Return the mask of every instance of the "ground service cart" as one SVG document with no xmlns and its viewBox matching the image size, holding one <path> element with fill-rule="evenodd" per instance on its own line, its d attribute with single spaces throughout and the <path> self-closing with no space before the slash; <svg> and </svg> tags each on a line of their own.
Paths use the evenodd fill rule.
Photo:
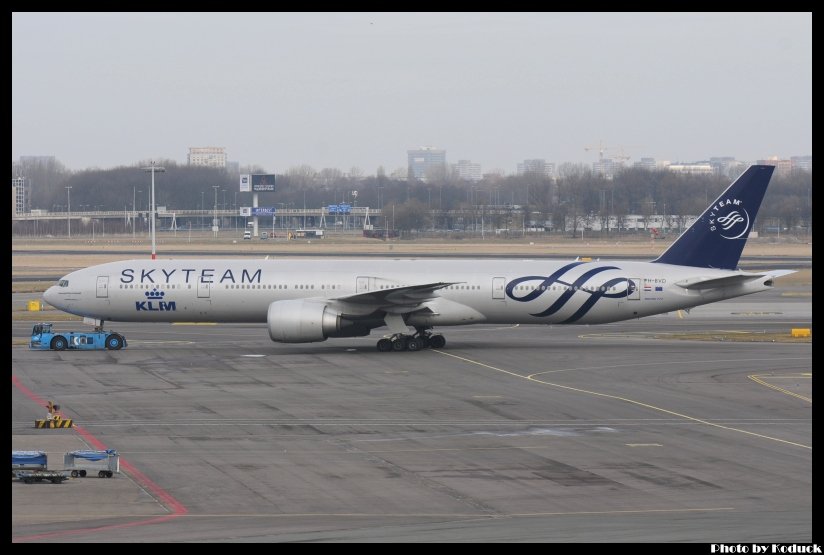
<svg viewBox="0 0 824 555">
<path fill-rule="evenodd" d="M 29 348 L 39 350 L 55 350 L 60 351 L 68 349 L 83 350 L 98 350 L 103 349 L 118 350 L 127 346 L 126 338 L 120 333 L 102 330 L 86 331 L 70 331 L 58 332 L 52 331 L 52 323 L 37 323 L 33 328 Z"/>
<path fill-rule="evenodd" d="M 28 484 L 46 481 L 57 484 L 67 479 L 67 475 L 61 472 L 47 470 L 47 456 L 45 452 L 41 451 L 12 451 L 12 478 L 17 479 Z"/>
<path fill-rule="evenodd" d="M 45 452 L 41 451 L 13 451 L 11 453 L 12 473 L 14 477 L 15 471 L 32 470 L 43 470 L 47 469 L 47 456 Z"/>
<path fill-rule="evenodd" d="M 96 473 L 99 478 L 111 478 L 115 473 L 119 473 L 119 456 L 116 451 L 111 449 L 102 451 L 88 450 L 82 450 L 67 452 L 64 456 L 64 469 L 70 471 L 71 477 L 86 477 L 88 473 Z"/>
</svg>

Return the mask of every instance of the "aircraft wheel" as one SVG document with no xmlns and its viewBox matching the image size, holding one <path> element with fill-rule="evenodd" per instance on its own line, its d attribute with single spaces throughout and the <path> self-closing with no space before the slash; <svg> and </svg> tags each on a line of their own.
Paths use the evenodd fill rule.
<svg viewBox="0 0 824 555">
<path fill-rule="evenodd" d="M 101 478 L 105 478 L 107 475 L 106 471 L 101 470 L 100 472 L 99 470 L 98 477 Z"/>
<path fill-rule="evenodd" d="M 446 342 L 444 336 L 440 335 L 434 335 L 430 337 L 429 342 L 431 347 L 437 349 L 443 348 Z"/>
<path fill-rule="evenodd" d="M 71 473 L 70 472 L 72 478 L 76 478 L 80 475 L 79 474 L 77 470 L 72 470 Z"/>
<path fill-rule="evenodd" d="M 106 348 L 110 350 L 117 350 L 121 349 L 123 345 L 123 341 L 122 337 L 118 334 L 112 334 L 106 337 Z"/>
<path fill-rule="evenodd" d="M 392 349 L 392 342 L 386 338 L 381 338 L 377 343 L 377 350 L 380 352 L 390 352 Z"/>
<path fill-rule="evenodd" d="M 414 337 L 407 340 L 407 349 L 410 351 L 420 351 L 423 347 L 421 340 Z"/>
<path fill-rule="evenodd" d="M 400 337 L 392 341 L 392 349 L 397 352 L 403 351 L 407 349 L 407 339 L 403 337 Z"/>
<path fill-rule="evenodd" d="M 80 477 L 85 478 L 87 474 L 87 471 L 85 470 L 80 470 L 79 473 Z"/>
</svg>

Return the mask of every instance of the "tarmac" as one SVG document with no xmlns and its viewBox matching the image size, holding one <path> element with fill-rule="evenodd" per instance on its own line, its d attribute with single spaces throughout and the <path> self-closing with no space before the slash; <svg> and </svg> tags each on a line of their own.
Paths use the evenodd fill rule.
<svg viewBox="0 0 824 555">
<path fill-rule="evenodd" d="M 468 326 L 442 329 L 448 344 L 441 350 L 379 354 L 374 347 L 379 335 L 299 345 L 272 344 L 262 325 L 109 324 L 126 335 L 130 346 L 122 351 L 31 351 L 22 345 L 12 347 L 12 449 L 46 450 L 50 468 L 59 469 L 64 451 L 86 448 L 114 448 L 120 454 L 122 472 L 111 479 L 76 478 L 60 484 L 12 482 L 12 541 L 22 542 L 812 542 L 812 344 L 715 342 L 650 339 L 649 332 L 727 330 L 786 332 L 795 327 L 812 327 L 811 292 L 777 290 L 672 314 L 601 326 Z M 45 416 L 45 400 L 54 400 L 79 426 L 72 430 L 35 430 L 32 421 Z M 27 339 L 32 322 L 13 322 L 13 338 Z M 78 322 L 57 322 L 57 329 L 77 328 Z M 13 295 L 13 306 L 32 297 Z"/>
</svg>

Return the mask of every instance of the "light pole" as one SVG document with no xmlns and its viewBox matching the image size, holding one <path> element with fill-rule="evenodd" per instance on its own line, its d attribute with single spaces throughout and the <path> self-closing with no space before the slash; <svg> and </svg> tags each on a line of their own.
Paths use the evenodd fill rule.
<svg viewBox="0 0 824 555">
<path fill-rule="evenodd" d="M 205 207 L 204 200 L 204 191 L 201 191 L 201 230 L 203 229 L 204 217 L 203 213 L 205 210 L 204 205 Z"/>
<path fill-rule="evenodd" d="M 217 235 L 217 193 L 220 186 L 213 186 L 215 194 L 214 206 L 213 211 L 213 223 L 212 227 L 215 238 Z"/>
<path fill-rule="evenodd" d="M 70 217 L 71 219 L 70 200 L 70 190 L 73 186 L 66 186 L 67 192 L 67 223 L 68 237 L 71 238 Z"/>
<path fill-rule="evenodd" d="M 154 161 L 151 161 L 151 166 L 142 168 L 145 171 L 151 172 L 151 202 L 150 200 L 151 220 L 150 224 L 152 251 L 151 256 L 152 260 L 156 259 L 155 222 L 155 190 L 154 186 L 155 180 L 154 176 L 155 172 L 165 172 L 165 168 L 158 166 L 156 166 Z"/>
<path fill-rule="evenodd" d="M 135 237 L 135 230 L 136 210 L 136 192 L 143 192 L 141 191 L 136 191 L 136 187 L 134 186 L 133 186 L 133 199 L 132 222 L 132 230 L 133 240 Z"/>
<path fill-rule="evenodd" d="M 234 214 L 233 216 L 235 227 L 235 232 L 237 232 L 238 224 L 237 198 L 237 192 L 239 191 L 234 191 L 234 198 L 233 207 L 232 209 Z"/>
</svg>

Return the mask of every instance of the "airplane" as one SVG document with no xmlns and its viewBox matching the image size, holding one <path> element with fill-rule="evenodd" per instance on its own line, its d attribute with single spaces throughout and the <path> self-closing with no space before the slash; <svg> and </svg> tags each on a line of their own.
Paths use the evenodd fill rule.
<svg viewBox="0 0 824 555">
<path fill-rule="evenodd" d="M 129 260 L 102 264 L 71 272 L 44 293 L 44 300 L 55 308 L 93 320 L 99 329 L 105 321 L 138 322 L 220 322 L 266 323 L 272 342 L 303 343 L 369 335 L 373 329 L 386 326 L 390 333 L 377 341 L 378 352 L 444 348 L 446 339 L 432 328 L 472 324 L 602 324 L 660 314 L 769 290 L 777 277 L 793 273 L 792 269 L 750 273 L 736 269 L 775 166 L 754 165 L 745 170 L 662 255 L 652 261 L 465 259 L 460 260 L 376 259 L 361 260 L 326 258 L 307 260 Z"/>
</svg>

